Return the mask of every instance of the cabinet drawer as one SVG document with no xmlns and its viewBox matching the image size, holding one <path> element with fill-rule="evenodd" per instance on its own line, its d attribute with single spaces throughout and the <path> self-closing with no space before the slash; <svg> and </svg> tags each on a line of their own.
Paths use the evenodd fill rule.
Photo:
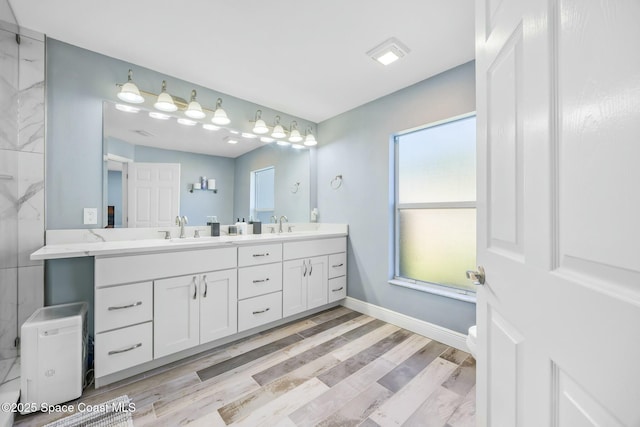
<svg viewBox="0 0 640 427">
<path fill-rule="evenodd" d="M 96 377 L 100 377 L 138 365 L 152 360 L 152 322 L 147 322 L 142 324 L 95 335 L 95 369 Z"/>
<path fill-rule="evenodd" d="M 346 275 L 346 254 L 344 251 L 343 253 L 333 254 L 329 256 L 329 265 L 328 263 L 329 271 L 329 276 L 328 274 L 329 279 L 337 277 Z"/>
<path fill-rule="evenodd" d="M 336 238 L 322 239 L 284 243 L 283 254 L 283 259 L 287 260 L 294 259 L 313 257 L 321 255 L 326 255 L 334 253 L 346 252 L 346 237 L 340 237 Z"/>
<path fill-rule="evenodd" d="M 95 295 L 95 332 L 98 333 L 109 330 L 144 322 L 152 320 L 153 306 L 152 282 L 144 282 L 127 285 L 97 289 Z"/>
<path fill-rule="evenodd" d="M 332 302 L 340 300 L 345 298 L 346 296 L 347 285 L 346 276 L 343 276 L 335 278 L 329 280 L 328 289 L 328 302 Z"/>
<path fill-rule="evenodd" d="M 274 244 L 250 246 L 241 246 L 238 250 L 238 264 L 240 267 L 271 263 L 281 261 L 282 259 L 282 244 L 278 243 L 279 244 Z"/>
<path fill-rule="evenodd" d="M 274 293 L 260 296 L 243 300 L 238 302 L 238 332 L 250 329 L 282 318 L 282 292 L 276 292 Z"/>
<path fill-rule="evenodd" d="M 276 263 L 242 268 L 238 269 L 238 299 L 244 299 L 282 290 L 282 263 Z"/>
</svg>

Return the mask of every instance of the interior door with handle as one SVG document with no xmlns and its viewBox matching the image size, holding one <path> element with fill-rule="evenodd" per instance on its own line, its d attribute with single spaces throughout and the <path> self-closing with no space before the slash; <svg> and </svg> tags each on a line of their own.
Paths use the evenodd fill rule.
<svg viewBox="0 0 640 427">
<path fill-rule="evenodd" d="M 478 160 L 478 263 L 486 268 L 486 281 L 477 291 L 478 341 L 477 426 L 640 426 L 640 342 L 637 331 L 640 320 L 640 229 L 638 225 L 640 168 L 636 167 L 640 152 L 640 50 L 631 41 L 640 40 L 640 2 L 632 0 L 527 0 L 504 1 L 481 0 L 476 3 L 476 53 Z M 468 274 L 480 284 L 480 271 Z"/>
</svg>

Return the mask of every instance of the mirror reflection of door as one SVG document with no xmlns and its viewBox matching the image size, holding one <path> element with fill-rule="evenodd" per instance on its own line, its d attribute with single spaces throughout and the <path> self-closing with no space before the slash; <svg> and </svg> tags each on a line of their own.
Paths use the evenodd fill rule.
<svg viewBox="0 0 640 427">
<path fill-rule="evenodd" d="M 250 217 L 254 220 L 264 223 L 268 223 L 275 210 L 275 168 L 272 166 L 257 170 L 251 172 L 250 187 Z"/>
<path fill-rule="evenodd" d="M 134 161 L 129 158 L 109 153 L 107 155 L 107 195 L 108 217 L 107 228 L 117 228 L 126 227 L 126 215 L 123 215 L 126 209 L 126 195 L 127 191 L 126 172 L 124 173 L 125 179 L 123 179 L 123 170 L 126 170 L 126 164 Z"/>
<path fill-rule="evenodd" d="M 179 215 L 180 203 L 180 164 L 172 163 L 141 163 L 133 162 L 127 164 L 127 215 L 128 227 L 157 227 L 174 225 L 175 218 Z"/>
</svg>

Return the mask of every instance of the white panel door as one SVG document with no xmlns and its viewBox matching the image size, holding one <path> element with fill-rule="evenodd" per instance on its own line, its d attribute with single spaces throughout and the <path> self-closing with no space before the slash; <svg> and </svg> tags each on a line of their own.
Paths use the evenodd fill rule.
<svg viewBox="0 0 640 427">
<path fill-rule="evenodd" d="M 478 149 L 478 263 L 486 268 L 486 283 L 478 288 L 478 353 L 477 426 L 546 426 L 563 427 L 590 426 L 640 426 L 640 341 L 637 334 L 640 323 L 640 167 L 640 47 L 640 2 L 636 0 L 479 0 L 476 4 L 476 49 Z"/>
<path fill-rule="evenodd" d="M 179 215 L 180 204 L 180 164 L 164 163 L 134 163 L 128 163 L 127 194 L 128 199 L 126 216 L 129 227 L 158 227 L 174 225 L 175 218 Z"/>
<path fill-rule="evenodd" d="M 237 269 L 205 273 L 200 276 L 199 296 L 200 300 L 200 344 L 202 344 L 236 333 L 238 328 L 238 313 L 237 311 L 238 303 Z"/>
<path fill-rule="evenodd" d="M 188 275 L 154 281 L 154 317 L 153 321 L 154 337 L 154 359 L 199 345 L 199 304 L 198 293 L 199 275 Z"/>
</svg>

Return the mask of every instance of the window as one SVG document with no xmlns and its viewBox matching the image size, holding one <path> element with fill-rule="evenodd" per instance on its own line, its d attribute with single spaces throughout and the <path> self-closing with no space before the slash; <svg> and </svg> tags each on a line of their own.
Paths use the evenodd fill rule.
<svg viewBox="0 0 640 427">
<path fill-rule="evenodd" d="M 275 168 L 273 166 L 258 170 L 251 171 L 251 181 L 250 185 L 251 191 L 250 205 L 251 215 L 254 220 L 266 223 L 270 223 L 270 218 L 274 213 L 274 204 L 275 172 Z"/>
<path fill-rule="evenodd" d="M 395 176 L 396 180 L 395 199 L 395 280 L 427 287 L 435 284 L 475 292 L 474 287 L 465 275 L 466 270 L 475 270 L 476 246 L 476 120 L 474 115 L 439 123 L 395 137 Z"/>
</svg>

